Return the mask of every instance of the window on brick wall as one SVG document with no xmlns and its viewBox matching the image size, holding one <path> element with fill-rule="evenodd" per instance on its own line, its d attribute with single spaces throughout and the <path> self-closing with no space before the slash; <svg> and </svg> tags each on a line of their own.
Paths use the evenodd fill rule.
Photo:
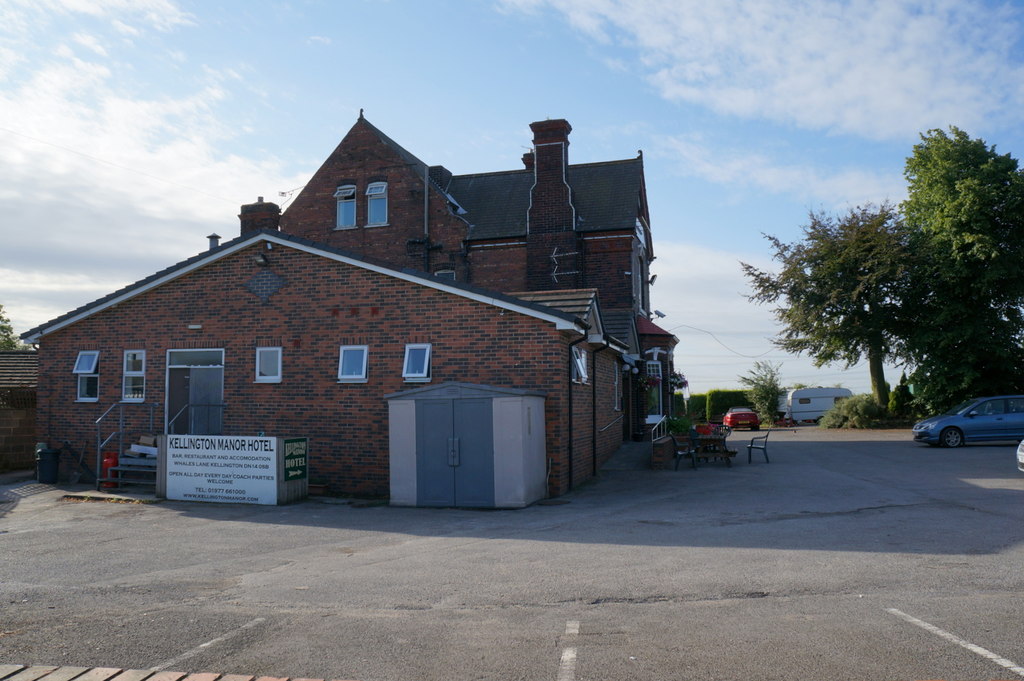
<svg viewBox="0 0 1024 681">
<path fill-rule="evenodd" d="M 645 367 L 648 389 L 648 416 L 659 416 L 663 414 L 663 403 L 662 398 L 663 394 L 662 381 L 662 366 L 660 362 L 656 361 L 647 361 Z"/>
<path fill-rule="evenodd" d="M 409 381 L 430 381 L 430 368 L 431 344 L 407 344 L 405 351 L 405 356 L 403 366 L 403 378 Z"/>
<path fill-rule="evenodd" d="M 387 182 L 374 182 L 369 185 L 366 190 L 367 202 L 367 225 L 384 225 L 388 223 L 387 186 Z"/>
<path fill-rule="evenodd" d="M 82 402 L 93 402 L 98 401 L 98 365 L 99 351 L 80 351 L 72 371 L 77 380 L 77 389 L 76 400 Z"/>
<path fill-rule="evenodd" d="M 571 348 L 572 354 L 572 379 L 574 382 L 587 383 L 589 379 L 587 364 L 587 352 L 576 345 Z"/>
<path fill-rule="evenodd" d="M 334 195 L 337 200 L 337 206 L 336 229 L 348 229 L 356 227 L 356 187 L 353 185 L 344 185 L 338 187 Z"/>
<path fill-rule="evenodd" d="M 359 346 L 342 346 L 340 350 L 338 376 L 339 382 L 366 382 L 367 378 L 368 352 L 368 346 L 361 345 Z"/>
<path fill-rule="evenodd" d="M 145 370 L 146 352 L 141 350 L 126 350 L 123 357 L 123 375 L 122 400 L 129 402 L 142 402 L 145 398 Z"/>
<path fill-rule="evenodd" d="M 255 382 L 260 383 L 280 383 L 282 379 L 282 347 L 257 347 L 255 358 Z"/>
</svg>

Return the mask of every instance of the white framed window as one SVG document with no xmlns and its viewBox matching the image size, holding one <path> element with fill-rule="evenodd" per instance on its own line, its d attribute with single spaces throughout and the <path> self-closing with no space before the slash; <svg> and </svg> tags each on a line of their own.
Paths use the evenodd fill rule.
<svg viewBox="0 0 1024 681">
<path fill-rule="evenodd" d="M 77 379 L 76 401 L 83 402 L 93 402 L 98 401 L 98 365 L 99 351 L 80 351 L 73 368 L 73 373 Z"/>
<path fill-rule="evenodd" d="M 367 202 L 367 225 L 384 225 L 388 223 L 387 188 L 387 182 L 375 182 L 368 185 L 366 190 Z"/>
<path fill-rule="evenodd" d="M 572 355 L 572 381 L 580 383 L 587 383 L 589 379 L 587 364 L 587 352 L 577 346 L 571 347 Z"/>
<path fill-rule="evenodd" d="M 430 368 L 431 344 L 408 344 L 406 345 L 402 377 L 408 381 L 430 381 Z"/>
<path fill-rule="evenodd" d="M 341 346 L 339 356 L 338 382 L 366 382 L 368 374 L 368 346 L 362 345 L 358 346 Z"/>
<path fill-rule="evenodd" d="M 334 195 L 337 201 L 336 229 L 350 229 L 356 227 L 356 187 L 353 185 L 344 185 L 338 187 Z"/>
<path fill-rule="evenodd" d="M 662 380 L 662 366 L 660 362 L 656 361 L 647 361 L 645 365 L 645 372 L 648 384 L 648 416 L 659 416 L 663 414 L 663 389 L 661 384 Z"/>
<path fill-rule="evenodd" d="M 257 347 L 255 357 L 255 383 L 280 383 L 282 379 L 282 347 Z"/>
<path fill-rule="evenodd" d="M 125 350 L 123 356 L 123 372 L 122 401 L 131 402 L 141 402 L 145 400 L 145 371 L 146 353 L 142 350 Z"/>
</svg>

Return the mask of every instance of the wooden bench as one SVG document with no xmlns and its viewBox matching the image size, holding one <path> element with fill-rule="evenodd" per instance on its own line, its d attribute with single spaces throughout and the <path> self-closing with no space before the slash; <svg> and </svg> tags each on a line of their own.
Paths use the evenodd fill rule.
<svg viewBox="0 0 1024 681">
<path fill-rule="evenodd" d="M 726 443 L 726 435 L 700 435 L 691 431 L 690 436 L 679 436 L 671 435 L 675 448 L 675 469 L 677 470 L 682 459 L 689 458 L 693 469 L 697 467 L 698 460 L 708 461 L 714 459 L 724 460 L 727 466 L 731 466 L 731 459 L 736 456 L 737 451 L 729 449 Z"/>
<path fill-rule="evenodd" d="M 770 463 L 767 451 L 767 443 L 769 435 L 773 431 L 769 430 L 764 434 L 753 438 L 747 446 L 748 454 L 748 463 L 752 463 L 752 454 L 753 450 L 760 450 L 764 456 L 766 463 Z"/>
</svg>

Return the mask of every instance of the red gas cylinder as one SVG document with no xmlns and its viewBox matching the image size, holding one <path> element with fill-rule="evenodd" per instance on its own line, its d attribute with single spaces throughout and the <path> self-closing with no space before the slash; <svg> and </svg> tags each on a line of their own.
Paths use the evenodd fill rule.
<svg viewBox="0 0 1024 681">
<path fill-rule="evenodd" d="M 101 477 L 106 479 L 113 477 L 113 473 L 112 469 L 118 465 L 118 455 L 112 452 L 108 452 L 103 455 L 101 466 Z M 101 487 L 106 488 L 114 488 L 118 486 L 118 483 L 113 481 L 106 481 L 101 483 Z"/>
</svg>

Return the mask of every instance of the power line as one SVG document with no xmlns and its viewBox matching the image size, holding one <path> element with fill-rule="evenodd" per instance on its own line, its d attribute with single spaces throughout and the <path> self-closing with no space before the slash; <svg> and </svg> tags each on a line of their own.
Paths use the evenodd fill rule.
<svg viewBox="0 0 1024 681">
<path fill-rule="evenodd" d="M 740 357 L 751 359 L 758 359 L 765 356 L 774 351 L 774 349 L 769 350 L 757 355 L 748 355 L 735 350 L 728 346 L 716 336 L 713 332 L 703 329 L 684 324 L 679 324 L 668 330 L 673 331 L 678 328 L 684 327 L 710 335 L 716 342 L 728 351 Z"/>
</svg>

